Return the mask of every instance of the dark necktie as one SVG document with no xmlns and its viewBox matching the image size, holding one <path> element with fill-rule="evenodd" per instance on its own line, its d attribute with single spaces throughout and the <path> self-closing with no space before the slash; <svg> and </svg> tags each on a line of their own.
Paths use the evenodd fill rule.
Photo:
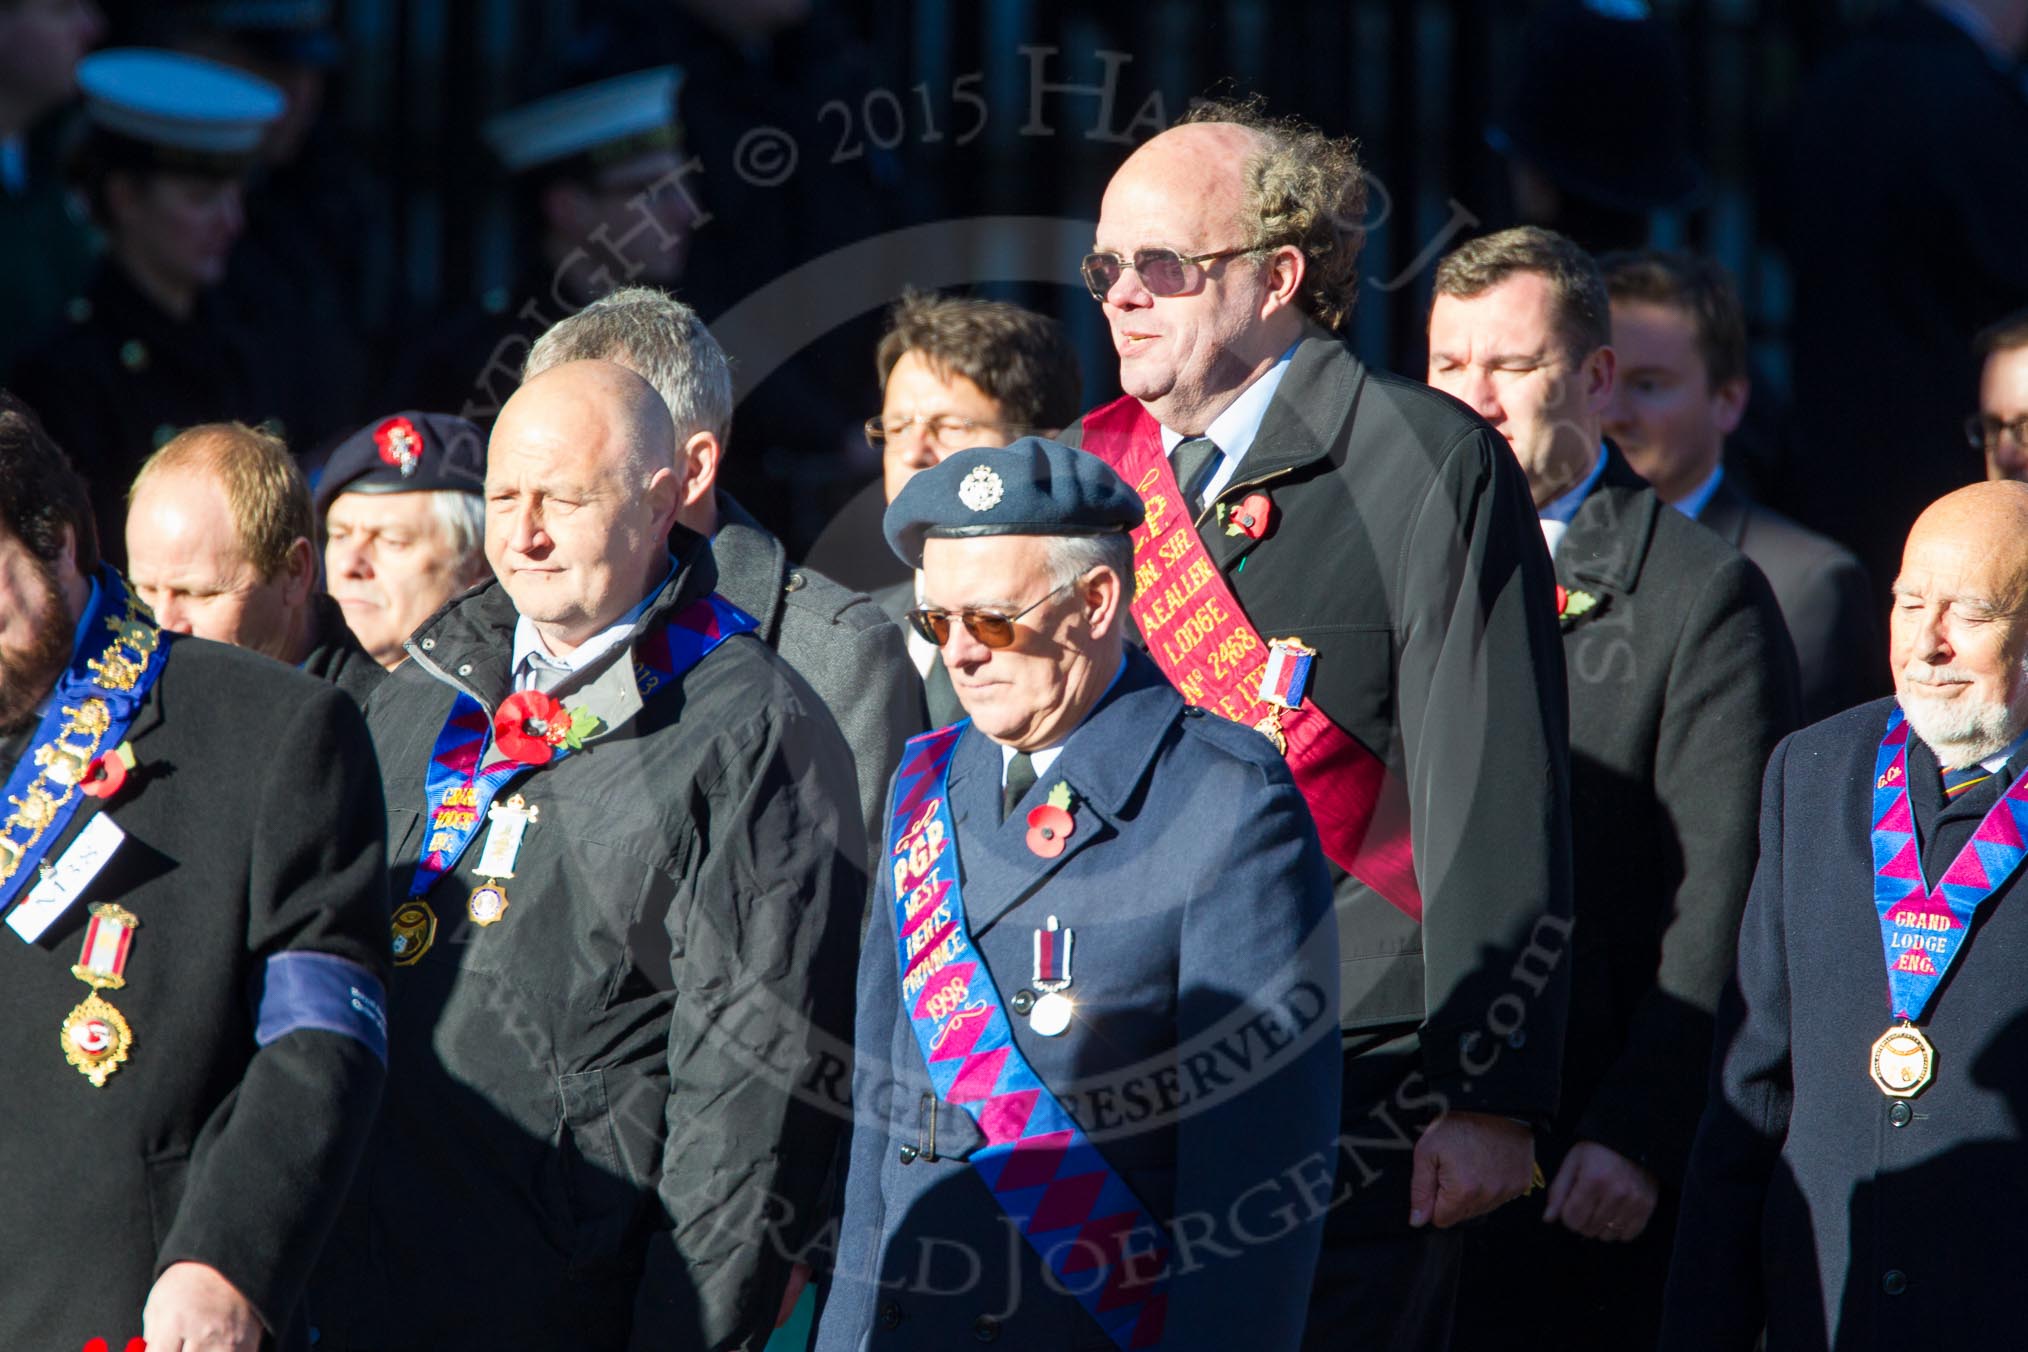
<svg viewBox="0 0 2028 1352">
<path fill-rule="evenodd" d="M 1180 441 L 1171 453 L 1170 458 L 1180 489 L 1193 513 L 1200 508 L 1201 482 L 1208 468 L 1220 458 L 1220 449 L 1206 436 L 1196 436 Z"/>
<path fill-rule="evenodd" d="M 1002 821 L 1008 816 L 1036 783 L 1037 777 L 1032 759 L 1027 752 L 1017 752 L 1008 763 L 1003 790 Z"/>
</svg>

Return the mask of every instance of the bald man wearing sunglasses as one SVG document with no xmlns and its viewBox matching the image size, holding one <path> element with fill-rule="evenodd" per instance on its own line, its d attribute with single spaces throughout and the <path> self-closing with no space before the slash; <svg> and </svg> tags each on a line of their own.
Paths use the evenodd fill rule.
<svg viewBox="0 0 2028 1352">
<path fill-rule="evenodd" d="M 1357 292 L 1366 177 L 1351 145 L 1245 105 L 1212 101 L 1133 151 L 1106 187 L 1084 279 L 1112 331 L 1125 398 L 1088 414 L 1064 436 L 1116 466 L 1149 504 L 1134 563 L 1143 583 L 1130 609 L 1149 653 L 1192 704 L 1263 733 L 1284 756 L 1316 819 L 1333 878 L 1341 949 L 1344 1133 L 1307 1345 L 1436 1352 L 1447 1345 L 1461 1252 L 1457 1226 L 1524 1193 L 1534 1177 L 1533 1138 L 1555 1111 L 1572 962 L 1566 699 L 1555 584 L 1525 481 L 1501 437 L 1459 402 L 1362 364 L 1345 336 Z"/>
<path fill-rule="evenodd" d="M 1313 823 L 1285 765 L 1261 736 L 1188 708 L 1150 660 L 1123 641 L 1133 528 L 1144 519 L 1140 498 L 1097 458 L 1036 437 L 958 452 L 908 481 L 884 518 L 889 543 L 923 578 L 913 622 L 939 648 L 969 719 L 913 739 L 888 797 L 888 837 L 859 970 L 854 1131 L 837 1268 L 817 1341 L 820 1352 L 972 1346 L 1294 1350 L 1301 1337 L 1338 1123 L 1336 940 L 1327 874 Z"/>
</svg>

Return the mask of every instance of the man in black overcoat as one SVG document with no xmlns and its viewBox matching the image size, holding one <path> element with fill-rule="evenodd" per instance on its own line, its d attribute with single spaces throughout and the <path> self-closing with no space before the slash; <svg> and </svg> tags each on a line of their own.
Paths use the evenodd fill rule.
<svg viewBox="0 0 2028 1352">
<path fill-rule="evenodd" d="M 1977 483 L 1944 497 L 1921 515 L 1907 541 L 1890 609 L 1890 655 L 1896 692 L 1797 733 L 1778 746 L 1764 779 L 1759 862 L 1741 930 L 1736 974 L 1721 1009 L 1711 1098 L 1691 1156 L 1661 1345 L 1665 1352 L 1749 1352 L 1765 1327 L 1767 1352 L 1879 1352 L 1904 1348 L 2001 1349 L 2020 1346 L 2019 1292 L 2006 1267 L 2028 1240 L 2028 1151 L 2022 1144 L 2028 1098 L 2028 1001 L 2020 975 L 2028 958 L 2028 914 L 2020 894 L 2028 709 L 2028 484 Z"/>
<path fill-rule="evenodd" d="M 1469 1236 L 1458 1323 L 1461 1348 L 1645 1346 L 1654 1336 L 1666 1272 L 1675 1190 L 1701 1106 L 1713 1015 L 1752 872 L 1754 786 L 1767 754 L 1798 719 L 1793 657 L 1777 604 L 1761 573 L 1734 549 L 1665 505 L 1600 435 L 1615 373 L 1605 283 L 1594 261 L 1567 238 L 1533 226 L 1474 239 L 1439 263 L 1430 320 L 1430 383 L 1465 400 L 1509 440 L 1528 480 L 1555 563 L 1569 690 L 1576 903 L 1575 980 L 1562 1106 L 1546 1144 L 1547 1196 L 1512 1207 Z"/>
<path fill-rule="evenodd" d="M 1129 482 L 1174 504 L 1136 549 L 1137 575 L 1171 569 L 1171 583 L 1140 587 L 1134 615 L 1150 654 L 1197 704 L 1267 732 L 1279 725 L 1351 750 L 1331 772 L 1311 774 L 1290 759 L 1332 861 L 1340 951 L 1343 1135 L 1305 1345 L 1438 1349 L 1445 1344 L 1461 1244 L 1455 1226 L 1524 1193 L 1533 1175 L 1533 1131 L 1555 1112 L 1568 988 L 1569 874 L 1565 704 L 1550 573 L 1520 470 L 1494 433 L 1450 398 L 1363 365 L 1340 335 L 1357 291 L 1362 174 L 1348 144 L 1215 102 L 1138 148 L 1108 184 L 1085 277 L 1109 324 L 1128 398 L 1089 413 L 1064 436 L 1118 465 L 1140 461 Z M 1258 692 L 1275 647 L 1276 695 L 1292 707 L 1271 712 Z M 1224 635 L 1203 656 L 1205 625 Z"/>
<path fill-rule="evenodd" d="M 0 763 L 8 777 L 0 836 L 0 1001 L 11 1034 L 0 1042 L 0 1148 L 10 1171 L 0 1211 L 0 1348 L 75 1350 L 91 1338 L 246 1352 L 308 1349 L 300 1296 L 375 1119 L 385 1068 L 386 903 L 381 797 L 370 746 L 357 708 L 334 688 L 257 654 L 162 631 L 97 555 L 92 513 L 82 480 L 12 397 L 0 402 Z"/>
</svg>

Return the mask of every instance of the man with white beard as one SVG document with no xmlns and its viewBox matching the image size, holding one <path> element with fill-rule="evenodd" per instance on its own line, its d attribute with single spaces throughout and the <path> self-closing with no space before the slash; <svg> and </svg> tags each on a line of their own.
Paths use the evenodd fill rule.
<svg viewBox="0 0 2028 1352">
<path fill-rule="evenodd" d="M 1956 491 L 1929 507 L 1911 530 L 1893 592 L 1890 645 L 1896 693 L 1794 734 L 1774 752 L 1763 786 L 1760 860 L 1740 936 L 1735 983 L 1722 1007 L 1713 1096 L 1693 1150 L 1665 1315 L 1664 1352 L 1746 1352 L 1765 1329 L 1767 1349 L 1993 1348 L 2016 1345 L 2018 1294 L 1997 1276 L 1996 1257 L 2028 1244 L 2028 1152 L 2021 1149 L 2028 1088 L 2028 896 L 2017 897 L 2028 834 L 2028 483 L 1990 481 Z"/>
</svg>

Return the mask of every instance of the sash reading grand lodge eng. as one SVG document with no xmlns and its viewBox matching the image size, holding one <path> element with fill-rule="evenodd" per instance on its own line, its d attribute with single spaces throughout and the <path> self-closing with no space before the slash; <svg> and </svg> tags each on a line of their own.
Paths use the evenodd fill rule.
<svg viewBox="0 0 2028 1352">
<path fill-rule="evenodd" d="M 1248 726 L 1280 725 L 1289 768 L 1314 817 L 1325 855 L 1418 923 L 1422 914 L 1403 790 L 1381 758 L 1335 724 L 1312 702 L 1278 710 L 1259 694 L 1271 650 L 1251 624 L 1199 536 L 1161 442 L 1160 425 L 1136 400 L 1125 396 L 1085 417 L 1082 446 L 1111 465 L 1143 499 L 1147 519 L 1133 534 L 1137 584 L 1131 609 L 1151 656 L 1188 702 Z"/>
<path fill-rule="evenodd" d="M 955 830 L 947 790 L 950 765 L 969 719 L 910 740 L 897 775 L 888 841 L 902 1000 L 937 1096 L 971 1114 L 986 1139 L 969 1160 L 995 1199 L 1056 1278 L 1121 1349 L 1153 1348 L 1162 1343 L 1170 1257 L 1163 1230 L 1043 1082 L 1017 1045 L 1000 995 L 969 934 L 955 852 Z"/>
<path fill-rule="evenodd" d="M 1923 1018 L 1968 937 L 1978 910 L 2005 885 L 2028 855 L 2028 774 L 2016 779 L 1986 813 L 1956 857 L 1951 860 L 1935 888 L 1928 887 L 1922 871 L 1908 784 L 1907 756 L 1910 728 L 1899 706 L 1891 714 L 1876 757 L 1876 774 L 1871 803 L 1875 903 L 1887 972 L 1890 1012 L 1898 1021 L 1872 1045 L 1869 1063 L 1872 1079 L 1888 1098 L 1912 1098 L 1934 1078 L 1935 1050 L 1915 1021 Z"/>
</svg>

